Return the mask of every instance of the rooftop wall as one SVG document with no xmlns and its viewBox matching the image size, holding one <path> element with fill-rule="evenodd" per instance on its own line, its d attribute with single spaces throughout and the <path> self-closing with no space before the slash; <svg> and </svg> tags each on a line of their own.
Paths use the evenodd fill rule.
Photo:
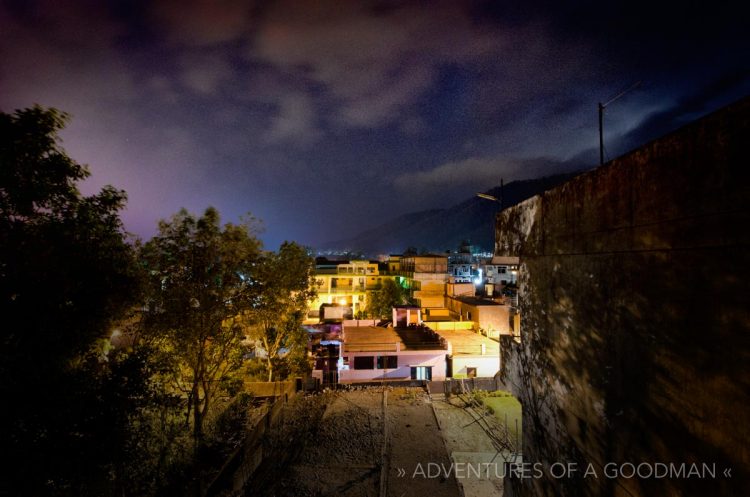
<svg viewBox="0 0 750 497">
<path fill-rule="evenodd" d="M 746 99 L 497 215 L 496 255 L 519 255 L 519 306 L 521 314 L 521 343 L 503 339 L 503 376 L 523 405 L 523 449 L 526 462 L 593 464 L 600 474 L 608 462 L 715 463 L 719 472 L 732 467 L 732 478 L 700 479 L 555 478 L 527 479 L 509 485 L 508 495 L 748 495 L 750 456 L 750 314 L 749 296 L 750 189 L 745 178 L 750 167 L 750 99 Z"/>
</svg>

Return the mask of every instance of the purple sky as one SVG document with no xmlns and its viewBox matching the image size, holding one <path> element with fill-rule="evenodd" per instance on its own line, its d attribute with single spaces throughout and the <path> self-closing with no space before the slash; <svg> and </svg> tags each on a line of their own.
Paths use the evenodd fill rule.
<svg viewBox="0 0 750 497">
<path fill-rule="evenodd" d="M 750 92 L 749 38 L 740 2 L 374 2 L 118 1 L 0 1 L 0 110 L 8 112 L 37 103 L 70 112 L 73 120 L 63 135 L 65 149 L 94 173 L 83 189 L 89 193 L 107 183 L 128 191 L 130 204 L 123 214 L 127 229 L 145 238 L 155 233 L 157 219 L 167 217 L 183 206 L 197 213 L 213 204 L 229 222 L 248 212 L 264 221 L 266 246 L 274 249 L 284 238 L 310 244 L 341 239 L 404 212 L 447 206 L 499 183 L 590 167 L 598 160 L 596 105 L 641 79 L 642 85 L 606 110 L 607 156 L 613 157 Z"/>
</svg>

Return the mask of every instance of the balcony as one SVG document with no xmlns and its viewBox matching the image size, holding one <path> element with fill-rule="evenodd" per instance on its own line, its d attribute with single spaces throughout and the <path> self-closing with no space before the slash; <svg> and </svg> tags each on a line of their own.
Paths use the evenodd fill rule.
<svg viewBox="0 0 750 497">
<path fill-rule="evenodd" d="M 327 289 L 321 288 L 318 289 L 318 294 L 334 294 L 338 295 L 345 294 L 364 294 L 365 290 L 359 287 L 354 287 L 348 286 L 350 287 L 337 287 L 331 288 L 329 292 Z"/>
</svg>

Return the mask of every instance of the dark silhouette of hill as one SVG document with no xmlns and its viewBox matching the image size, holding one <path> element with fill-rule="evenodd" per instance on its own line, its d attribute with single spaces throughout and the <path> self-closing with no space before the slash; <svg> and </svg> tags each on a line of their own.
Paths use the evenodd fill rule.
<svg viewBox="0 0 750 497">
<path fill-rule="evenodd" d="M 364 231 L 352 237 L 324 244 L 321 248 L 359 252 L 371 256 L 384 253 L 401 253 L 408 247 L 413 247 L 421 251 L 442 252 L 449 250 L 456 250 L 463 240 L 470 240 L 473 245 L 491 252 L 494 246 L 494 218 L 500 207 L 497 203 L 474 196 L 447 209 L 434 209 L 404 214 L 375 227 Z M 528 180 L 515 181 L 503 186 L 503 207 L 509 207 L 567 181 L 581 172 L 575 172 Z M 501 187 L 497 186 L 484 193 L 500 198 Z"/>
</svg>

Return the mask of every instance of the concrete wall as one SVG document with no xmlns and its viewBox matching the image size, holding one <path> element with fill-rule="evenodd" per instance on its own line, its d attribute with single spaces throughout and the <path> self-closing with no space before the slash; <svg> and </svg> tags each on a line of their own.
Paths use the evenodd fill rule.
<svg viewBox="0 0 750 497">
<path fill-rule="evenodd" d="M 503 378 L 523 404 L 523 448 L 525 461 L 593 463 L 596 469 L 609 462 L 716 463 L 719 471 L 732 467 L 732 477 L 711 479 L 541 478 L 510 484 L 508 493 L 527 495 L 715 495 L 750 496 L 750 292 L 750 190 L 746 177 L 750 167 L 750 98 L 737 103 L 548 192 L 500 213 L 496 228 L 496 255 L 520 255 L 519 304 L 521 315 L 521 344 L 503 337 Z"/>
<path fill-rule="evenodd" d="M 472 321 L 433 321 L 435 322 L 424 321 L 424 324 L 430 328 L 436 331 L 445 330 L 473 330 L 475 325 Z"/>
<path fill-rule="evenodd" d="M 446 296 L 474 296 L 476 292 L 476 288 L 474 283 L 448 283 L 446 286 Z"/>
<path fill-rule="evenodd" d="M 446 275 L 438 275 L 423 273 L 418 273 L 414 275 L 412 297 L 418 301 L 419 305 L 423 308 L 439 308 L 444 307 L 445 285 Z"/>
<path fill-rule="evenodd" d="M 473 305 L 451 297 L 446 297 L 446 304 L 449 310 L 455 314 L 455 318 L 461 320 L 467 320 L 473 323 L 476 330 L 482 329 L 491 337 L 496 338 L 501 334 L 511 334 L 509 316 L 510 310 L 509 306 L 493 304 L 494 305 Z"/>
<path fill-rule="evenodd" d="M 453 373 L 453 378 L 465 378 L 467 374 L 467 367 L 477 368 L 477 377 L 494 377 L 497 373 L 499 369 L 499 359 L 496 349 L 493 356 L 469 355 L 453 355 L 452 360 Z"/>
</svg>

